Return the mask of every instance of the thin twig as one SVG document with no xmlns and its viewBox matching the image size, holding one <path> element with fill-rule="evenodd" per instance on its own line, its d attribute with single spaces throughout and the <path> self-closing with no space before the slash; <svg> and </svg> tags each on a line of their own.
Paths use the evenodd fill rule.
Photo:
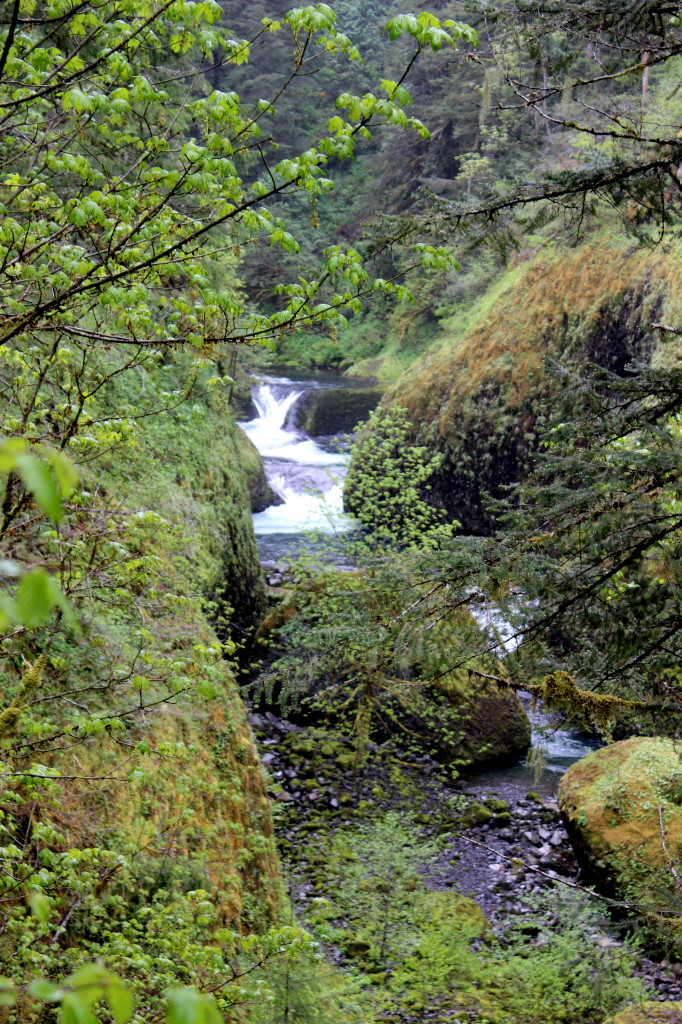
<svg viewBox="0 0 682 1024">
<path fill-rule="evenodd" d="M 658 810 L 659 824 L 662 848 L 665 856 L 667 865 L 678 888 L 682 888 L 682 880 L 677 872 L 672 859 L 670 856 L 666 843 L 663 819 L 662 807 L 659 805 Z"/>
</svg>

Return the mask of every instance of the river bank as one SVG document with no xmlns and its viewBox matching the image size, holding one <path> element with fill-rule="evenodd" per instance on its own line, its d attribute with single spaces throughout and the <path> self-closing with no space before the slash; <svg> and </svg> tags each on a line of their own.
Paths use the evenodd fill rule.
<svg viewBox="0 0 682 1024">
<path fill-rule="evenodd" d="M 552 793 L 526 789 L 524 780 L 498 777 L 493 787 L 488 776 L 453 779 L 451 770 L 426 755 L 406 758 L 394 743 L 371 744 L 363 765 L 356 766 L 352 740 L 316 728 L 302 727 L 271 712 L 250 715 L 270 781 L 279 849 L 296 915 L 308 923 L 315 908 L 330 892 L 327 868 L 330 847 L 336 836 L 395 812 L 414 823 L 425 846 L 435 842 L 437 849 L 419 868 L 425 887 L 436 893 L 458 892 L 474 900 L 484 913 L 496 938 L 503 941 L 510 928 L 526 930 L 529 947 L 542 940 L 536 921 L 539 900 L 547 903 L 551 927 L 551 893 L 581 893 L 586 887 Z M 633 973 L 642 980 L 648 999 L 664 1001 L 682 999 L 682 966 L 639 956 Z M 377 967 L 341 945 L 330 943 L 327 947 L 329 958 L 343 968 L 373 973 Z M 624 956 L 629 948 L 615 925 L 591 931 L 586 941 L 602 950 L 621 950 Z M 390 1018 L 408 1024 L 423 1020 L 447 1020 L 440 1004 L 415 1015 L 405 1010 Z M 599 911 L 605 911 L 607 906 L 595 898 Z"/>
<path fill-rule="evenodd" d="M 287 720 L 263 703 L 251 718 L 269 778 L 279 849 L 296 917 L 313 931 L 320 925 L 320 906 L 334 899 L 335 877 L 329 872 L 335 844 L 393 814 L 415 831 L 407 842 L 416 851 L 422 848 L 432 851 L 417 867 L 418 886 L 435 895 L 471 898 L 484 914 L 491 938 L 504 946 L 510 934 L 521 935 L 527 955 L 546 946 L 547 934 L 566 925 L 556 908 L 562 894 L 584 895 L 586 888 L 554 797 L 561 773 L 600 744 L 596 738 L 562 727 L 528 702 L 525 708 L 533 725 L 534 765 L 525 760 L 461 777 L 446 765 L 391 740 L 370 744 L 359 761 L 353 739 L 317 722 L 305 725 Z M 347 459 L 343 439 L 329 435 L 314 438 L 305 431 L 306 397 L 332 384 L 272 377 L 254 385 L 255 417 L 242 425 L 263 456 L 269 485 L 280 497 L 280 503 L 253 516 L 263 568 L 272 599 L 291 582 L 290 562 L 302 551 L 340 564 L 342 549 L 336 539 L 347 527 L 342 510 L 342 489 Z M 320 931 L 328 958 L 345 971 L 387 991 L 390 1011 L 376 1019 L 412 1024 L 422 1021 L 457 1024 L 462 1019 L 456 1002 L 449 1007 L 442 997 L 413 1006 L 391 995 L 391 973 L 366 937 L 355 935 L 342 914 L 329 933 Z M 632 973 L 641 980 L 646 997 L 664 1002 L 682 998 L 682 968 L 638 956 Z M 585 938 L 589 950 L 629 961 L 633 953 L 614 925 L 592 924 Z M 596 895 L 588 897 L 603 915 L 608 907 Z"/>
</svg>

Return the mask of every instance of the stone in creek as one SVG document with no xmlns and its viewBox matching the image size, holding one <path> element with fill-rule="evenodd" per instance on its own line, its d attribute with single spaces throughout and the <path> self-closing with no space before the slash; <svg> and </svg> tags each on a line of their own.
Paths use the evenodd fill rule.
<svg viewBox="0 0 682 1024">
<path fill-rule="evenodd" d="M 523 836 L 526 840 L 534 845 L 539 845 L 541 841 L 539 836 L 537 832 L 531 830 L 523 832 Z"/>
<path fill-rule="evenodd" d="M 263 765 L 268 765 L 272 763 L 276 759 L 276 755 L 273 753 L 267 753 L 261 758 Z"/>
<path fill-rule="evenodd" d="M 559 830 L 555 830 L 549 840 L 553 847 L 558 847 L 563 845 L 567 839 L 567 834 Z"/>
</svg>

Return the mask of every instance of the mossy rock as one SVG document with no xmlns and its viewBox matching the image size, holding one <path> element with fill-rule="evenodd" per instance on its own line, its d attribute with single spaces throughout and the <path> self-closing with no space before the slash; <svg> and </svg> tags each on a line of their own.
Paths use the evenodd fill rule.
<svg viewBox="0 0 682 1024">
<path fill-rule="evenodd" d="M 460 818 L 458 823 L 461 827 L 468 828 L 477 826 L 489 823 L 493 817 L 493 813 L 489 808 L 477 803 L 472 803 Z"/>
<path fill-rule="evenodd" d="M 500 813 L 509 811 L 509 805 L 507 801 L 499 798 L 491 797 L 484 800 L 484 805 L 494 812 Z"/>
<path fill-rule="evenodd" d="M 461 767 L 508 764 L 517 761 L 527 753 L 531 742 L 531 726 L 523 705 L 515 693 L 501 690 L 494 684 L 486 681 L 473 687 L 467 676 L 463 675 L 447 685 L 425 687 L 422 700 L 416 705 L 414 713 L 406 724 L 411 730 L 422 733 L 438 760 Z"/>
<path fill-rule="evenodd" d="M 343 946 L 343 951 L 346 956 L 350 958 L 361 958 L 366 957 L 371 950 L 371 943 L 365 940 L 354 938 L 347 939 Z"/>
<path fill-rule="evenodd" d="M 592 753 L 572 766 L 562 778 L 559 791 L 559 805 L 580 862 L 589 874 L 604 890 L 618 899 L 637 907 L 644 927 L 657 946 L 680 957 L 682 953 L 682 922 L 670 912 L 679 905 L 679 892 L 671 867 L 682 862 L 682 809 L 679 802 L 682 789 L 682 746 L 670 739 L 641 737 L 614 743 Z"/>
<path fill-rule="evenodd" d="M 247 435 L 242 429 L 238 428 L 235 434 L 235 441 L 237 446 L 239 461 L 247 482 L 250 500 L 250 505 L 252 513 L 258 513 L 271 506 L 282 504 L 284 499 L 271 489 L 268 483 L 262 458 L 255 446 Z"/>
<path fill-rule="evenodd" d="M 484 912 L 478 904 L 473 900 L 456 892 L 433 892 L 426 895 L 421 905 L 424 911 L 431 914 L 433 919 L 437 919 L 442 922 L 448 920 L 456 920 L 470 937 L 481 938 L 489 938 L 492 934 L 490 924 Z"/>
<path fill-rule="evenodd" d="M 366 420 L 381 398 L 381 392 L 378 388 L 347 387 L 343 388 L 311 388 L 294 406 L 295 426 L 304 430 L 313 437 L 319 437 L 351 433 L 360 421 Z"/>
<path fill-rule="evenodd" d="M 407 409 L 413 427 L 410 440 L 442 455 L 442 463 L 429 481 L 428 501 L 446 508 L 468 533 L 488 533 L 494 526 L 494 517 L 484 496 L 504 497 L 506 485 L 525 478 L 532 467 L 535 451 L 555 384 L 546 370 L 551 360 L 578 368 L 594 363 L 620 374 L 631 360 L 649 361 L 658 344 L 652 321 L 673 322 L 678 314 L 681 294 L 678 253 L 627 250 L 626 244 L 610 238 L 594 239 L 570 250 L 548 249 L 506 271 L 501 280 L 492 285 L 469 312 L 447 324 L 445 337 L 389 389 L 380 405 L 386 408 L 398 405 Z M 352 466 L 348 476 L 350 489 L 354 475 Z M 345 499 L 352 509 L 352 492 Z"/>
<path fill-rule="evenodd" d="M 649 1001 L 628 1007 L 606 1021 L 605 1024 L 682 1024 L 682 1002 L 663 1003 Z"/>
</svg>

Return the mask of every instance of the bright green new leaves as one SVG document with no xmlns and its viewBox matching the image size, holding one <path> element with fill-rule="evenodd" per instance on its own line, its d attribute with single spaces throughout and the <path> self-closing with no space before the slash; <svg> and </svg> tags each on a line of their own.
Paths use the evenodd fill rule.
<svg viewBox="0 0 682 1024">
<path fill-rule="evenodd" d="M 380 550 L 394 547 L 413 550 L 428 550 L 437 548 L 453 531 L 458 524 L 445 522 L 444 512 L 427 503 L 422 494 L 428 490 L 428 480 L 441 462 L 441 455 L 430 456 L 426 447 L 411 444 L 410 425 L 406 410 L 402 407 L 384 408 L 380 406 L 360 430 L 358 439 L 353 446 L 351 464 L 344 487 L 344 507 L 357 519 L 368 535 L 370 543 Z"/>
<path fill-rule="evenodd" d="M 78 482 L 78 474 L 72 463 L 62 452 L 47 445 L 28 446 L 21 438 L 0 442 L 0 477 L 15 474 L 24 486 L 15 496 L 15 504 L 22 504 L 26 492 L 30 493 L 38 506 L 55 522 L 61 522 L 64 513 L 63 500 L 72 494 Z M 71 611 L 58 581 L 43 568 L 36 566 L 25 573 L 15 561 L 0 562 L 0 576 L 20 578 L 13 598 L 6 593 L 0 594 L 0 630 L 17 625 L 32 628 L 43 624 L 56 608 L 71 619 Z M 43 455 L 44 461 L 37 456 Z"/>
<path fill-rule="evenodd" d="M 70 624 L 74 625 L 73 614 L 57 580 L 44 569 L 38 566 L 22 573 L 20 567 L 14 562 L 0 564 L 0 574 L 7 576 L 21 575 L 13 598 L 6 594 L 0 594 L 0 629 L 6 629 L 12 626 L 21 626 L 32 628 L 42 625 L 49 617 L 54 610 L 58 609 L 63 613 Z"/>
<path fill-rule="evenodd" d="M 89 963 L 77 970 L 58 985 L 46 979 L 37 979 L 28 986 L 28 992 L 38 1002 L 59 1005 L 58 1024 L 100 1024 L 99 1004 L 105 1003 L 115 1024 L 128 1024 L 133 1014 L 133 997 L 129 986 L 119 977 L 98 963 Z M 0 1006 L 13 1006 L 17 1004 L 21 989 L 9 979 L 0 977 Z M 177 1024 L 192 1024 L 200 1018 L 187 1018 Z M 28 897 L 33 910 L 35 901 Z"/>
<path fill-rule="evenodd" d="M 60 1008 L 59 1019 L 60 1024 L 97 1024 L 98 1019 L 93 1011 L 94 1005 L 104 1000 L 108 1006 L 115 1024 L 127 1024 L 132 1015 L 133 1009 L 132 995 L 128 986 L 118 977 L 98 964 L 88 964 L 73 973 L 61 987 L 64 991 Z"/>
<path fill-rule="evenodd" d="M 30 627 L 40 626 L 56 608 L 69 615 L 69 606 L 57 580 L 43 568 L 34 568 L 22 574 L 13 604 L 9 603 L 8 599 L 4 599 L 3 610 L 18 623 Z"/>
<path fill-rule="evenodd" d="M 189 93 L 179 93 L 173 77 L 159 72 L 155 51 L 183 54 L 183 59 L 200 63 L 206 53 L 220 53 L 226 65 L 248 60 L 249 44 L 229 38 L 218 24 L 220 5 L 170 0 L 158 7 L 146 1 L 116 0 L 105 7 L 85 4 L 63 18 L 61 33 L 42 46 L 39 29 L 28 28 L 12 38 L 0 93 L 2 165 L 11 169 L 0 182 L 0 261 L 5 273 L 0 279 L 0 344 L 57 331 L 99 342 L 200 346 L 223 341 L 267 340 L 276 335 L 335 318 L 336 301 L 313 307 L 294 300 L 272 317 L 253 311 L 244 300 L 227 302 L 222 288 L 206 270 L 216 250 L 238 252 L 245 243 L 279 244 L 293 253 L 300 244 L 267 206 L 272 199 L 297 193 L 317 196 L 333 187 L 322 171 L 329 160 L 353 158 L 359 140 L 370 140 L 374 126 L 389 124 L 428 135 L 427 127 L 402 109 L 412 101 L 402 79 L 381 83 L 386 96 L 343 94 L 337 105 L 348 113 L 329 122 L 329 133 L 304 153 L 276 162 L 275 94 L 248 110 L 234 91 L 216 89 L 207 93 L 199 74 L 188 76 Z M 344 54 L 351 62 L 361 58 L 357 47 L 337 28 L 334 10 L 325 3 L 293 8 L 280 23 L 268 22 L 263 31 L 292 30 L 295 53 L 293 78 L 306 72 L 307 54 Z M 471 28 L 423 13 L 396 17 L 387 27 L 391 38 L 412 34 L 420 50 L 476 40 Z"/>
<path fill-rule="evenodd" d="M 429 47 L 433 50 L 438 50 L 445 46 L 456 47 L 459 38 L 473 46 L 478 46 L 478 38 L 474 29 L 469 25 L 448 19 L 441 23 L 434 15 L 425 10 L 420 14 L 399 14 L 388 22 L 385 29 L 389 39 L 398 39 L 406 33 L 416 39 L 420 47 Z"/>
<path fill-rule="evenodd" d="M 475 47 L 478 43 L 476 32 L 471 26 L 451 20 L 446 20 L 442 23 L 433 15 L 427 12 L 423 12 L 418 15 L 408 14 L 399 15 L 388 22 L 385 29 L 391 40 L 396 40 L 406 33 L 413 37 L 418 43 L 420 48 L 430 47 L 434 51 L 440 50 L 444 45 L 455 47 L 458 40 L 462 39 Z"/>
<path fill-rule="evenodd" d="M 166 993 L 169 1004 L 167 1015 L 167 1024 L 223 1024 L 223 1019 L 212 996 L 204 994 L 193 988 L 184 987 L 176 989 L 171 989 Z"/>
<path fill-rule="evenodd" d="M 30 448 L 22 438 L 0 440 L 0 476 L 15 473 L 20 477 L 25 487 L 33 496 L 36 502 L 47 515 L 56 522 L 62 521 L 63 513 L 62 501 L 73 493 L 78 483 L 78 472 L 68 458 L 59 450 L 46 445 L 35 445 Z M 37 458 L 40 453 L 46 461 Z"/>
<path fill-rule="evenodd" d="M 42 892 L 34 891 L 27 896 L 27 901 L 33 913 L 41 924 L 47 924 L 50 918 L 51 911 L 53 905 L 51 899 Z"/>
</svg>

